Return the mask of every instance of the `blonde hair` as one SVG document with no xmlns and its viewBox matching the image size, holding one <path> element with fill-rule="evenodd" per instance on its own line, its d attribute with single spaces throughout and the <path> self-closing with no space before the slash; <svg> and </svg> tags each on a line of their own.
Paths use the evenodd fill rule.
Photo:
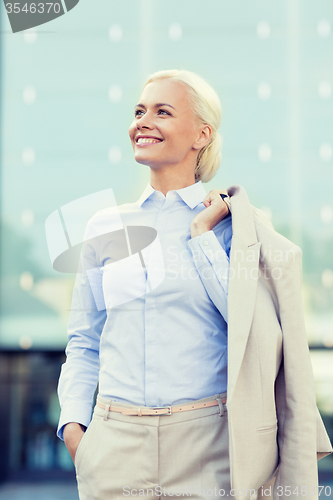
<svg viewBox="0 0 333 500">
<path fill-rule="evenodd" d="M 195 181 L 208 182 L 214 177 L 221 163 L 222 157 L 221 148 L 222 142 L 218 129 L 220 125 L 222 112 L 219 98 L 211 86 L 201 77 L 195 73 L 185 70 L 163 70 L 150 75 L 144 85 L 145 88 L 149 83 L 162 79 L 170 78 L 183 84 L 187 90 L 189 99 L 189 103 L 196 117 L 201 124 L 211 126 L 212 130 L 211 138 L 209 143 L 199 151 L 195 171 Z"/>
</svg>

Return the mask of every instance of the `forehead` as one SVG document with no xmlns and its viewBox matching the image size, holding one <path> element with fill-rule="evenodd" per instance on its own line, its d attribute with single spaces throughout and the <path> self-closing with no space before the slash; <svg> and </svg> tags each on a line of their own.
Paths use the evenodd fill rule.
<svg viewBox="0 0 333 500">
<path fill-rule="evenodd" d="M 150 83 L 144 88 L 140 97 L 140 103 L 144 104 L 165 103 L 170 104 L 175 107 L 188 107 L 187 92 L 185 86 L 181 83 L 168 78 L 166 79 L 158 80 Z"/>
</svg>

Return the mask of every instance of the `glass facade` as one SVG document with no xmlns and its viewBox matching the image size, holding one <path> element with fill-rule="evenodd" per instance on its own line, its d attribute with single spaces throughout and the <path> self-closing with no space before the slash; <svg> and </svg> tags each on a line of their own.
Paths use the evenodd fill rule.
<svg viewBox="0 0 333 500">
<path fill-rule="evenodd" d="M 1 353 L 0 358 L 0 382 L 2 413 L 6 413 L 7 419 L 5 426 L 8 432 L 7 451 L 7 463 L 3 465 L 10 477 L 31 476 L 37 476 L 43 471 L 53 471 L 57 477 L 57 471 L 72 471 L 73 465 L 65 446 L 55 435 L 55 429 L 59 417 L 60 411 L 56 389 L 56 385 L 60 370 L 60 365 L 64 360 L 64 354 L 56 351 L 47 352 Z M 61 476 L 66 478 L 66 473 Z"/>
<path fill-rule="evenodd" d="M 4 448 L 2 480 L 11 475 L 52 471 L 73 474 L 73 467 L 65 447 L 55 436 L 59 408 L 56 395 L 56 387 L 67 339 L 66 332 L 74 275 L 56 272 L 52 267 L 45 234 L 45 221 L 51 213 L 74 200 L 112 187 L 118 205 L 138 199 L 149 179 L 149 168 L 134 162 L 128 131 L 142 84 L 149 73 L 162 69 L 183 68 L 197 72 L 208 80 L 217 91 L 222 102 L 223 118 L 220 132 L 223 138 L 222 164 L 214 179 L 205 185 L 206 190 L 240 184 L 245 187 L 251 203 L 269 214 L 276 229 L 303 249 L 303 296 L 307 329 L 316 384 L 318 406 L 333 440 L 333 139 L 333 32 L 333 6 L 331 0 L 282 0 L 276 3 L 265 0 L 206 1 L 192 0 L 127 0 L 125 9 L 123 2 L 79 2 L 75 8 L 49 23 L 13 35 L 4 7 L 0 5 L 1 27 L 0 85 L 1 89 L 1 221 L 0 407 Z M 333 458 L 328 457 L 319 462 L 320 470 L 333 473 Z"/>
</svg>

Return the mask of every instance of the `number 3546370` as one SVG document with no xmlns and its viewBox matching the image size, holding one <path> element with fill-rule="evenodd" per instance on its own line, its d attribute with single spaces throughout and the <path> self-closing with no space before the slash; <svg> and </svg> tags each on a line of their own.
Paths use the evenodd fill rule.
<svg viewBox="0 0 333 500">
<path fill-rule="evenodd" d="M 61 7 L 59 3 L 42 2 L 29 4 L 25 3 L 21 8 L 21 2 L 17 2 L 13 3 L 5 3 L 6 10 L 8 14 L 13 13 L 18 13 L 23 12 L 31 14 L 38 13 L 48 13 L 53 10 L 56 13 L 60 13 Z"/>
</svg>

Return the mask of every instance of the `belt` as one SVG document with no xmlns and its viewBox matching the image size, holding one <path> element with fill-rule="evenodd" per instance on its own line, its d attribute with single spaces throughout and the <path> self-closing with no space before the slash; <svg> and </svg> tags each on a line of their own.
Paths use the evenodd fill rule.
<svg viewBox="0 0 333 500">
<path fill-rule="evenodd" d="M 182 404 L 173 406 L 159 407 L 154 407 L 146 408 L 148 407 L 129 408 L 114 406 L 108 404 L 104 404 L 99 401 L 95 402 L 97 406 L 105 410 L 108 408 L 108 411 L 113 411 L 122 413 L 124 415 L 134 415 L 138 416 L 155 415 L 170 415 L 173 413 L 193 410 L 202 408 L 207 407 L 217 406 L 221 403 L 225 404 L 228 398 L 217 398 L 217 399 L 210 401 L 192 404 Z"/>
</svg>

